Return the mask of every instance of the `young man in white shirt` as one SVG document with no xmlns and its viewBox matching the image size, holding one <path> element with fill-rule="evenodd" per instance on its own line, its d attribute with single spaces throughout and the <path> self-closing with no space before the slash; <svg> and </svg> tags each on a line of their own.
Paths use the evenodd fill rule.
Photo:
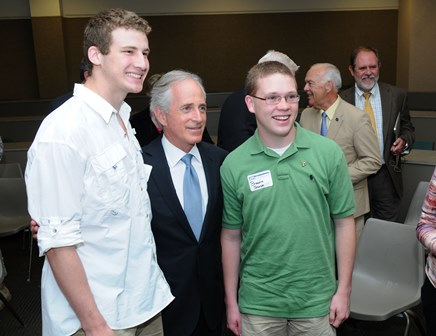
<svg viewBox="0 0 436 336">
<path fill-rule="evenodd" d="M 138 326 L 148 320 L 142 335 L 163 335 L 159 312 L 173 300 L 169 287 L 157 263 L 154 239 L 150 228 L 151 212 L 146 183 L 152 167 L 143 164 L 140 148 L 128 121 L 131 108 L 123 101 L 127 94 L 141 92 L 149 67 L 148 55 L 149 49 L 147 35 L 151 29 L 147 22 L 132 12 L 120 9 L 110 9 L 101 12 L 89 21 L 84 33 L 84 52 L 91 66 L 86 84 L 75 84 L 73 97 L 45 119 L 29 151 L 26 178 L 30 215 L 39 223 L 38 242 L 41 254 L 46 256 L 42 278 L 43 336 L 76 335 L 98 336 L 135 335 Z"/>
</svg>

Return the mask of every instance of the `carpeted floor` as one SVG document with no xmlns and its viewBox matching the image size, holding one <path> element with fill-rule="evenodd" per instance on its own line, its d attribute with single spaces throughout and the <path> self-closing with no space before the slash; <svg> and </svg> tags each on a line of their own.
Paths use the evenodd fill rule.
<svg viewBox="0 0 436 336">
<path fill-rule="evenodd" d="M 27 283 L 28 271 L 29 244 L 27 234 L 24 246 L 23 245 L 23 234 L 21 233 L 10 237 L 0 238 L 0 246 L 8 273 L 5 283 L 12 295 L 11 304 L 24 322 L 26 326 L 21 326 L 8 310 L 4 308 L 0 311 L 0 336 L 41 336 L 40 282 L 40 277 L 43 259 L 38 257 L 38 255 L 35 243 L 33 252 L 32 265 L 31 281 Z M 405 323 L 405 319 L 400 317 L 395 317 L 383 322 L 370 322 L 358 321 L 350 319 L 342 326 L 338 329 L 337 336 L 396 336 L 404 334 Z M 413 323 L 409 335 L 414 336 L 422 335 Z M 422 320 L 422 314 L 421 307 L 419 306 L 413 309 Z M 229 331 L 225 335 L 232 335 Z"/>
</svg>

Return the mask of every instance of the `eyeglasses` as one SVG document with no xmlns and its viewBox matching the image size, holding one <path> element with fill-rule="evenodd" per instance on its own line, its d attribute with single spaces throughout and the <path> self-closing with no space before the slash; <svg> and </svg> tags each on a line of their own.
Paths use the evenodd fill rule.
<svg viewBox="0 0 436 336">
<path fill-rule="evenodd" d="M 300 95 L 296 94 L 291 94 L 283 96 L 277 95 L 271 95 L 264 98 L 259 97 L 252 95 L 250 95 L 251 97 L 259 99 L 265 101 L 266 104 L 271 105 L 275 105 L 279 104 L 282 100 L 284 98 L 287 103 L 296 103 L 300 100 Z"/>
</svg>

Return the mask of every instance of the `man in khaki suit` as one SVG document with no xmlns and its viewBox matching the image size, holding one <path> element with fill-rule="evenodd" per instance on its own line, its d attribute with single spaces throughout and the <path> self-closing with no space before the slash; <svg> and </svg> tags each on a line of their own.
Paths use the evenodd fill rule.
<svg viewBox="0 0 436 336">
<path fill-rule="evenodd" d="M 325 112 L 326 118 L 326 136 L 334 140 L 342 149 L 345 155 L 351 179 L 354 186 L 356 234 L 358 238 L 364 225 L 364 216 L 370 209 L 368 192 L 367 177 L 377 172 L 381 166 L 380 152 L 377 138 L 367 113 L 346 102 L 339 97 L 338 92 L 342 84 L 339 70 L 333 64 L 321 63 L 312 66 L 306 74 L 304 90 L 307 94 L 310 108 L 306 108 L 302 113 L 300 123 L 303 127 L 317 133 L 321 133 L 322 121 L 322 113 Z"/>
</svg>

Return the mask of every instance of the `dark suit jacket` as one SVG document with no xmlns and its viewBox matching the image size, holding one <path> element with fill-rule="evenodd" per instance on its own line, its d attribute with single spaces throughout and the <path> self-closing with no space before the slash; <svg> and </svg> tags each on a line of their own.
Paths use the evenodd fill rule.
<svg viewBox="0 0 436 336">
<path fill-rule="evenodd" d="M 49 103 L 48 108 L 48 113 L 50 113 L 59 107 L 72 97 L 73 97 L 73 91 L 72 91 L 65 94 L 54 99 Z"/>
<path fill-rule="evenodd" d="M 257 127 L 255 115 L 249 111 L 244 100 L 246 95 L 245 90 L 239 90 L 229 95 L 225 101 L 222 107 L 219 120 L 217 145 L 222 148 L 230 152 L 240 145 L 253 135 Z"/>
<path fill-rule="evenodd" d="M 390 149 L 395 139 L 394 127 L 397 115 L 400 113 L 400 132 L 399 136 L 405 140 L 411 150 L 415 139 L 414 128 L 410 119 L 409 109 L 407 105 L 407 92 L 404 90 L 388 84 L 382 83 L 378 83 L 380 91 L 383 120 L 383 132 L 384 150 L 383 157 L 397 193 L 401 198 L 403 191 L 402 176 L 401 172 L 396 172 L 390 162 L 395 159 Z M 346 101 L 354 105 L 355 105 L 355 86 L 353 86 L 339 94 Z"/>
<path fill-rule="evenodd" d="M 153 167 L 148 184 L 148 191 L 151 201 L 153 218 L 151 223 L 157 249 L 158 262 L 170 286 L 175 299 L 162 313 L 162 317 L 165 336 L 190 336 L 197 324 L 200 309 L 203 309 L 208 326 L 212 329 L 221 326 L 224 310 L 220 236 L 223 199 L 220 177 L 220 166 L 226 155 L 225 151 L 213 145 L 203 142 L 197 145 L 201 156 L 207 183 L 209 197 L 202 231 L 199 242 L 195 238 L 176 193 L 160 137 L 143 148 L 144 162 Z"/>
</svg>

